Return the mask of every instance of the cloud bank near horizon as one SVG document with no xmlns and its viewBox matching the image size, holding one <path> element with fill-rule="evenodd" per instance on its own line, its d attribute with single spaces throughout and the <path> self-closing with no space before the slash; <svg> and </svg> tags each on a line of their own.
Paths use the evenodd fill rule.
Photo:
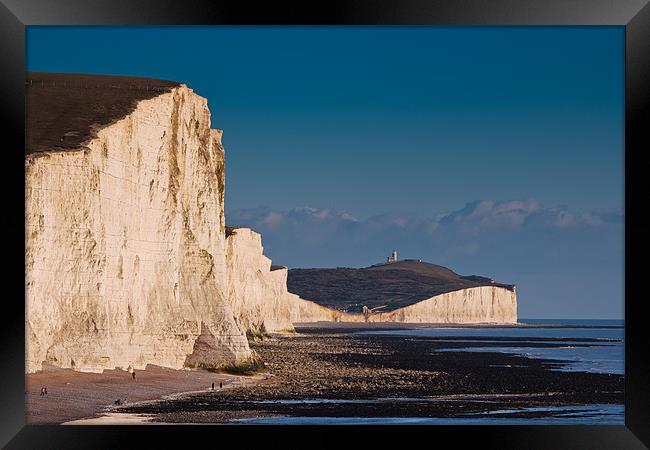
<svg viewBox="0 0 650 450">
<path fill-rule="evenodd" d="M 544 207 L 535 199 L 501 201 L 489 200 L 473 201 L 455 211 L 410 213 L 390 212 L 360 219 L 352 212 L 327 208 L 299 207 L 284 211 L 276 211 L 264 207 L 226 211 L 227 225 L 249 227 L 262 234 L 265 252 L 275 263 L 295 267 L 362 267 L 383 261 L 392 249 L 397 249 L 401 258 L 415 258 L 449 267 L 462 275 L 476 274 L 490 276 L 502 282 L 518 284 L 520 318 L 580 317 L 589 318 L 611 317 L 620 319 L 623 314 L 623 233 L 624 213 L 620 211 L 573 211 L 565 206 Z"/>
</svg>

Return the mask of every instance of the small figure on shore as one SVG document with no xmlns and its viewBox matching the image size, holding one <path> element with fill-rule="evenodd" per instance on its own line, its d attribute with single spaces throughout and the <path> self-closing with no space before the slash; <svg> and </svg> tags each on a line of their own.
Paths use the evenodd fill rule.
<svg viewBox="0 0 650 450">
<path fill-rule="evenodd" d="M 219 385 L 220 389 L 222 389 L 222 382 L 220 382 Z"/>
<path fill-rule="evenodd" d="M 44 396 L 45 394 L 45 387 L 43 387 L 45 386 L 41 387 L 40 394 L 40 396 Z"/>
<path fill-rule="evenodd" d="M 47 396 L 48 394 L 48 390 L 46 384 L 44 387 L 44 395 Z"/>
<path fill-rule="evenodd" d="M 120 399 L 118 399 L 114 401 L 114 405 L 118 405 L 118 406 L 123 404 L 122 400 Z"/>
<path fill-rule="evenodd" d="M 132 379 L 135 380 L 136 380 L 136 375 L 135 370 L 133 370 L 132 375 Z"/>
<path fill-rule="evenodd" d="M 211 388 L 213 391 L 215 389 L 215 385 L 213 381 Z"/>
</svg>

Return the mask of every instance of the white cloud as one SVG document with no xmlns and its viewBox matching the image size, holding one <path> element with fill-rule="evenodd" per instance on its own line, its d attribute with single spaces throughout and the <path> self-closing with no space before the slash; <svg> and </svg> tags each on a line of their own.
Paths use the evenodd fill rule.
<svg viewBox="0 0 650 450">
<path fill-rule="evenodd" d="M 360 233 L 374 235 L 398 230 L 426 235 L 447 232 L 477 235 L 498 230 L 513 230 L 526 228 L 561 229 L 580 227 L 597 227 L 622 222 L 622 214 L 595 212 L 577 213 L 569 211 L 566 207 L 543 208 L 536 199 L 503 201 L 483 200 L 468 203 L 461 209 L 447 213 L 436 213 L 426 218 L 394 212 L 373 216 L 364 220 L 360 220 L 350 213 L 327 208 L 301 207 L 286 211 L 270 211 L 265 208 L 229 211 L 225 217 L 229 225 L 248 226 L 263 232 L 286 230 L 324 236 L 336 232 L 340 227 L 353 226 Z"/>
</svg>

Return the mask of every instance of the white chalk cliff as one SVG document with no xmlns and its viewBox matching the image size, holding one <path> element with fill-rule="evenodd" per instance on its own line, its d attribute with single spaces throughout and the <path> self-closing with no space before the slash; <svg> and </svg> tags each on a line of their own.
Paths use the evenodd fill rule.
<svg viewBox="0 0 650 450">
<path fill-rule="evenodd" d="M 264 256 L 261 235 L 247 228 L 234 228 L 227 233 L 226 246 L 228 282 L 228 299 L 236 321 L 241 329 L 255 333 L 260 333 L 276 331 L 293 331 L 289 307 L 286 297 L 288 294 L 286 285 L 287 269 L 273 267 L 270 259 Z"/>
<path fill-rule="evenodd" d="M 226 239 L 228 276 L 228 299 L 236 321 L 241 329 L 255 333 L 263 333 L 294 330 L 293 322 L 337 321 L 342 314 L 338 311 L 323 307 L 287 291 L 287 279 L 288 269 L 283 266 L 273 266 L 271 260 L 263 255 L 262 236 L 248 228 L 229 228 Z"/>
<path fill-rule="evenodd" d="M 516 290 L 495 286 L 480 286 L 440 294 L 413 304 L 387 312 L 373 312 L 366 317 L 359 313 L 347 313 L 321 306 L 314 302 L 305 300 L 294 294 L 289 294 L 288 302 L 293 323 L 329 321 L 336 322 L 388 322 L 411 323 L 452 324 L 517 324 L 517 309 Z"/>
<path fill-rule="evenodd" d="M 306 313 L 297 315 L 304 317 L 315 316 L 327 316 L 327 308 L 335 308 L 341 311 L 335 315 L 330 313 L 331 320 L 350 321 L 421 323 L 517 323 L 517 298 L 515 285 L 499 283 L 489 278 L 476 275 L 462 276 L 446 267 L 414 259 L 400 261 L 395 259 L 389 262 L 362 268 L 327 268 L 293 269 L 289 271 L 288 283 L 289 289 L 302 297 L 312 300 L 326 309 L 320 310 L 305 306 L 301 309 Z"/>
<path fill-rule="evenodd" d="M 375 322 L 435 323 L 488 323 L 513 324 L 517 322 L 517 313 L 516 290 L 495 286 L 479 286 L 440 294 L 405 307 L 384 313 L 379 312 L 371 315 L 368 321 Z"/>
<path fill-rule="evenodd" d="M 40 370 L 43 361 L 84 371 L 100 371 L 106 368 L 142 368 L 149 363 L 175 368 L 237 364 L 252 356 L 244 332 L 237 326 L 227 298 L 227 277 L 224 220 L 224 154 L 220 132 L 211 129 L 207 101 L 182 84 L 139 102 L 130 113 L 94 131 L 93 135 L 77 148 L 29 153 L 26 160 L 26 372 Z"/>
</svg>

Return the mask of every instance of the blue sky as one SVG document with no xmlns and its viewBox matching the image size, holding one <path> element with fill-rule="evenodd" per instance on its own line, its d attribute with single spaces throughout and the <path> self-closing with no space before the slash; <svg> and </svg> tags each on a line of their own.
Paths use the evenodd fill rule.
<svg viewBox="0 0 650 450">
<path fill-rule="evenodd" d="M 262 232 L 267 254 L 278 263 L 294 267 L 363 266 L 378 262 L 395 246 L 404 257 L 415 257 L 446 265 L 463 274 L 486 274 L 518 285 L 521 317 L 620 318 L 623 313 L 623 233 L 624 31 L 622 27 L 293 27 L 28 27 L 27 40 L 28 70 L 146 76 L 181 81 L 209 100 L 214 128 L 223 128 L 227 162 L 226 205 L 228 223 L 251 226 Z"/>
</svg>

